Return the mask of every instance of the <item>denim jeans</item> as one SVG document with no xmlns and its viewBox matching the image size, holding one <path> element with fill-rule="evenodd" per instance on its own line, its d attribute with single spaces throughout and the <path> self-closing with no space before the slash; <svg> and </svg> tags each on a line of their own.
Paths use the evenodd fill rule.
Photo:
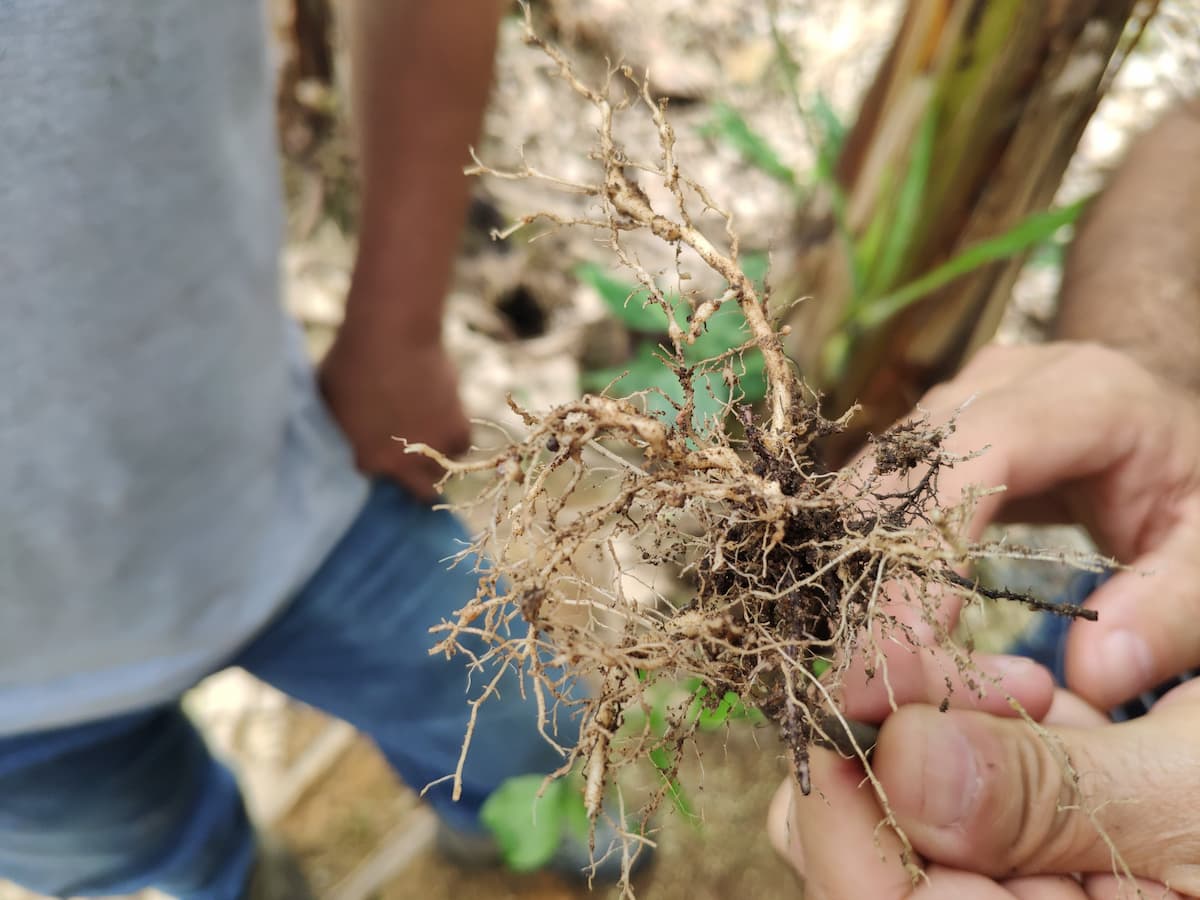
<svg viewBox="0 0 1200 900">
<path fill-rule="evenodd" d="M 1068 629 L 1074 620 L 1070 617 L 1042 611 L 1009 650 L 1012 654 L 1030 658 L 1049 669 L 1058 685 L 1062 687 L 1065 683 L 1065 648 Z M 1052 600 L 1057 606 L 1080 606 L 1110 576 L 1106 573 L 1081 571 L 1072 578 L 1064 593 Z"/>
<path fill-rule="evenodd" d="M 154 887 L 185 900 L 239 900 L 254 856 L 253 835 L 234 776 L 211 755 L 192 724 L 175 705 L 63 729 L 0 739 L 0 876 L 43 894 L 97 896 Z M 355 522 L 313 577 L 274 622 L 229 661 L 296 698 L 350 722 L 375 741 L 401 778 L 416 790 L 454 771 L 468 720 L 468 679 L 463 657 L 429 656 L 428 649 L 437 640 L 428 631 L 474 595 L 476 577 L 467 565 L 448 570 L 446 558 L 461 548 L 464 535 L 454 516 L 419 505 L 392 483 L 378 482 Z M 516 676 L 509 674 L 499 696 L 482 704 L 464 774 L 462 800 L 453 803 L 448 782 L 431 788 L 425 798 L 446 823 L 461 830 L 479 830 L 477 815 L 484 800 L 504 779 L 518 774 L 550 772 L 560 764 L 559 756 L 536 731 L 534 702 L 522 700 Z"/>
</svg>

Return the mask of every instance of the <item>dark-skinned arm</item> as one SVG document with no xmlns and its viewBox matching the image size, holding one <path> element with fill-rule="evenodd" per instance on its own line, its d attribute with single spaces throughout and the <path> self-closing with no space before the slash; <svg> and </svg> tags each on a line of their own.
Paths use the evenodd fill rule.
<svg viewBox="0 0 1200 900">
<path fill-rule="evenodd" d="M 494 0 L 442 3 L 407 0 L 357 0 L 347 6 L 352 59 L 353 111 L 360 166 L 362 203 L 358 254 L 343 325 L 321 369 L 321 381 L 328 403 L 354 448 L 358 466 L 367 474 L 393 477 L 422 499 L 430 499 L 439 470 L 425 458 L 406 454 L 396 437 L 428 443 L 450 454 L 467 447 L 470 430 L 458 398 L 456 373 L 440 341 L 443 306 L 470 192 L 463 168 L 478 133 L 490 86 L 500 5 Z"/>
</svg>

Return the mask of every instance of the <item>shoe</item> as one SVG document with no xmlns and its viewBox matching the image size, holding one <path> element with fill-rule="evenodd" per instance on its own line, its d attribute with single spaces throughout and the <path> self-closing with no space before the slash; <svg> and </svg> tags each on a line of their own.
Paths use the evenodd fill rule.
<svg viewBox="0 0 1200 900">
<path fill-rule="evenodd" d="M 261 833 L 257 837 L 257 850 L 254 864 L 244 896 L 245 900 L 316 900 L 316 896 L 306 878 L 294 853 L 281 841 L 272 835 Z"/>
<path fill-rule="evenodd" d="M 592 869 L 592 854 L 587 840 L 568 832 L 564 834 L 559 846 L 542 869 L 553 872 L 575 883 L 617 884 L 623 876 L 623 855 L 621 851 L 621 837 L 609 822 L 599 820 L 595 827 L 596 867 Z M 502 851 L 496 839 L 487 831 L 468 831 L 451 827 L 444 822 L 439 822 L 435 845 L 441 855 L 456 865 L 470 869 L 497 867 L 504 864 Z M 653 859 L 653 848 L 643 843 L 632 861 L 632 874 L 643 870 Z"/>
</svg>

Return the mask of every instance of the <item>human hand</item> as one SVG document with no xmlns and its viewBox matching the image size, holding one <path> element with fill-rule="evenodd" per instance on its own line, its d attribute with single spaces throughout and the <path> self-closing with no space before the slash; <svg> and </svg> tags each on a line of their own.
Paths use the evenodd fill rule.
<svg viewBox="0 0 1200 900">
<path fill-rule="evenodd" d="M 1194 801 L 1200 782 L 1200 684 L 1187 684 L 1166 697 L 1143 719 L 1117 726 L 1073 696 L 1060 691 L 1045 721 L 1052 739 L 1047 741 L 1024 722 L 967 711 L 940 712 L 929 706 L 903 707 L 883 725 L 872 768 L 897 823 L 912 844 L 911 864 L 921 865 L 927 878 L 916 884 L 902 864 L 902 845 L 894 830 L 884 826 L 884 812 L 859 763 L 818 749 L 811 760 L 815 790 L 806 798 L 789 777 L 772 803 L 768 829 L 774 846 L 804 878 L 807 900 L 883 900 L 951 898 L 955 900 L 1114 900 L 1127 897 L 1175 898 L 1200 892 L 1200 814 Z M 1116 877 L 1113 853 L 1096 830 L 1099 822 L 1136 878 Z M 1077 797 L 1065 772 L 1063 750 L 1078 774 L 1083 797 Z"/>
<path fill-rule="evenodd" d="M 386 334 L 344 327 L 320 367 L 319 381 L 329 407 L 352 445 L 359 469 L 369 475 L 382 475 L 396 480 L 422 501 L 431 501 L 437 496 L 434 486 L 443 473 L 441 467 L 423 455 L 404 453 L 405 441 L 425 443 L 451 456 L 469 448 L 470 428 L 458 396 L 456 369 L 438 341 L 389 341 Z"/>
<path fill-rule="evenodd" d="M 1024 521 L 1075 521 L 1086 525 L 1103 550 L 1132 567 L 1112 577 L 1086 604 L 1099 612 L 1099 622 L 1077 623 L 1071 630 L 1067 655 L 1068 685 L 1092 703 L 1106 709 L 1200 663 L 1200 456 L 1200 408 L 1194 399 L 1156 378 L 1119 353 L 1091 345 L 1061 343 L 1034 347 L 984 348 L 958 377 L 930 392 L 919 405 L 935 423 L 949 420 L 959 408 L 955 433 L 946 441 L 947 450 L 966 453 L 989 447 L 985 453 L 941 473 L 940 492 L 946 503 L 956 502 L 965 485 L 1006 486 L 1006 492 L 982 498 L 970 528 L 974 537 L 999 516 Z M 869 685 L 852 671 L 847 677 L 846 714 L 877 721 L 890 709 L 880 679 Z M 889 656 L 889 682 L 910 694 L 924 689 L 904 689 L 905 679 L 936 680 L 946 668 L 943 662 L 895 652 Z M 960 602 L 948 596 L 941 613 L 945 625 L 956 618 Z M 927 624 L 916 623 L 918 638 L 933 632 Z"/>
</svg>

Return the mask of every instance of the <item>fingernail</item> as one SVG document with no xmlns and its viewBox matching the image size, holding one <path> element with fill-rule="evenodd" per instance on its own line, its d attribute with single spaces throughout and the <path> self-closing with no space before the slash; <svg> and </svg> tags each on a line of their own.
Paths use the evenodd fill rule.
<svg viewBox="0 0 1200 900">
<path fill-rule="evenodd" d="M 980 769 L 975 750 L 967 737 L 951 718 L 947 717 L 925 731 L 924 790 L 923 819 L 928 825 L 947 828 L 966 822 L 973 812 L 982 788 Z"/>
<path fill-rule="evenodd" d="M 1142 637 L 1133 631 L 1123 629 L 1114 631 L 1103 639 L 1100 658 L 1094 662 L 1094 669 L 1101 674 L 1110 689 L 1124 694 L 1137 692 L 1151 686 L 1154 679 L 1154 668 L 1153 657 L 1149 647 Z"/>
</svg>

